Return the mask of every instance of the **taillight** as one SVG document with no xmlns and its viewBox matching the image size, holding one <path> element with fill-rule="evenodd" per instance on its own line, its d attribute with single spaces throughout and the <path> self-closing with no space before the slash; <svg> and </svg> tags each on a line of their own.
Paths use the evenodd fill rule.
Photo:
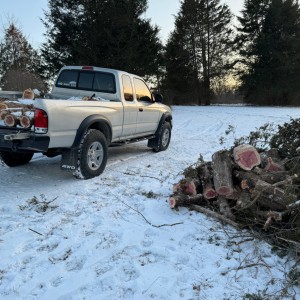
<svg viewBox="0 0 300 300">
<path fill-rule="evenodd" d="M 36 109 L 34 115 L 34 124 L 35 132 L 38 133 L 47 133 L 48 129 L 48 117 L 46 112 L 40 109 Z"/>
</svg>

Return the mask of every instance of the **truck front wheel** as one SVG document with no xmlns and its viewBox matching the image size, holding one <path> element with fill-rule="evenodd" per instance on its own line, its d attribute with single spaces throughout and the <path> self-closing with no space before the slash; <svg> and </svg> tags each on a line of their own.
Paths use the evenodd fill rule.
<svg viewBox="0 0 300 300">
<path fill-rule="evenodd" d="M 76 171 L 72 174 L 77 178 L 84 179 L 89 179 L 95 177 L 99 175 L 104 171 L 107 161 L 107 147 L 108 149 L 107 143 L 105 137 L 101 131 L 94 129 L 87 130 L 82 139 L 81 142 L 78 154 L 78 162 Z"/>
<path fill-rule="evenodd" d="M 0 153 L 0 157 L 3 162 L 8 166 L 11 167 L 15 167 L 21 165 L 27 164 L 32 158 L 33 157 L 33 153 L 18 153 L 5 151 L 1 151 Z"/>
<path fill-rule="evenodd" d="M 162 126 L 160 130 L 160 132 L 158 136 L 158 142 L 157 146 L 153 148 L 153 151 L 156 152 L 163 151 L 167 149 L 169 145 L 171 138 L 171 126 L 169 122 L 165 122 Z"/>
</svg>

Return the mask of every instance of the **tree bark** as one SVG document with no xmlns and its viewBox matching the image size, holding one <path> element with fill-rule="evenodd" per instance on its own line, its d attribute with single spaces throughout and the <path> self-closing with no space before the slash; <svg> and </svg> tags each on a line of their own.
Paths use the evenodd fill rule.
<svg viewBox="0 0 300 300">
<path fill-rule="evenodd" d="M 264 208 L 269 209 L 273 211 L 282 211 L 286 209 L 289 204 L 293 203 L 297 200 L 297 196 L 293 194 L 291 194 L 282 189 L 267 183 L 261 180 L 258 180 L 253 191 L 252 198 L 254 199 L 255 198 L 260 206 Z"/>
<path fill-rule="evenodd" d="M 288 178 L 291 178 L 288 173 L 288 172 L 284 171 L 276 172 L 264 173 L 260 175 L 258 175 L 252 172 L 253 171 L 249 172 L 240 170 L 235 170 L 233 173 L 235 178 L 240 182 L 241 187 L 244 191 L 246 189 L 250 189 L 254 188 L 258 180 L 261 180 L 271 184 L 277 183 L 286 180 L 288 180 Z"/>
<path fill-rule="evenodd" d="M 198 175 L 200 179 L 202 185 L 203 193 L 203 197 L 206 199 L 211 199 L 216 198 L 217 195 L 215 190 L 213 186 L 213 175 L 212 166 L 210 162 L 205 164 L 204 164 L 199 167 L 198 168 Z"/>
<path fill-rule="evenodd" d="M 199 204 L 203 201 L 203 197 L 202 194 L 198 194 L 192 197 L 183 194 L 179 194 L 177 195 L 173 195 L 169 197 L 169 204 L 172 209 L 180 206 L 184 206 L 187 207 L 193 204 Z"/>
<path fill-rule="evenodd" d="M 227 151 L 219 151 L 215 153 L 214 153 L 212 157 L 213 175 L 213 180 L 216 192 L 218 195 L 222 195 L 224 196 L 229 195 L 233 193 L 232 168 L 232 162 L 230 157 L 230 153 Z"/>
<path fill-rule="evenodd" d="M 228 202 L 226 198 L 221 196 L 218 196 L 217 202 L 219 206 L 221 215 L 223 215 L 227 218 L 233 220 L 235 220 L 235 217 L 232 212 Z"/>
<path fill-rule="evenodd" d="M 208 216 L 211 217 L 212 217 L 224 222 L 237 228 L 238 228 L 242 227 L 237 223 L 230 219 L 229 219 L 222 215 L 218 214 L 218 213 L 208 209 L 202 207 L 198 205 L 191 205 L 190 208 L 196 211 L 203 213 Z"/>
</svg>

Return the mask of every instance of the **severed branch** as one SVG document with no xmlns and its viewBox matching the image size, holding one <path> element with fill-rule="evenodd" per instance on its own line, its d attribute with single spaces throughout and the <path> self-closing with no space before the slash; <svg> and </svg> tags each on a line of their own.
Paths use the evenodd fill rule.
<svg viewBox="0 0 300 300">
<path fill-rule="evenodd" d="M 130 206 L 126 203 L 124 201 L 120 200 L 120 202 L 121 202 L 126 206 L 132 210 L 136 212 L 140 215 L 141 215 L 144 220 L 150 225 L 153 227 L 157 228 L 164 227 L 170 227 L 178 225 L 183 224 L 183 222 L 181 222 L 170 224 L 165 224 L 157 225 L 153 224 L 149 221 L 146 218 L 141 212 L 134 208 Z"/>
<path fill-rule="evenodd" d="M 28 228 L 29 230 L 39 235 L 43 236 L 44 235 L 30 228 Z"/>
<path fill-rule="evenodd" d="M 242 226 L 239 224 L 233 221 L 222 215 L 218 214 L 218 213 L 208 209 L 202 207 L 198 205 L 191 205 L 190 207 L 191 209 L 205 214 L 206 215 L 210 217 L 212 217 L 224 222 L 237 228 L 241 228 Z"/>
</svg>

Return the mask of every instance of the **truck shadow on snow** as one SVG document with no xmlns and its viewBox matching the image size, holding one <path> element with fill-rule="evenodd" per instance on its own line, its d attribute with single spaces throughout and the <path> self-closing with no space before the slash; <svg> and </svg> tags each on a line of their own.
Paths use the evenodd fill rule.
<svg viewBox="0 0 300 300">
<path fill-rule="evenodd" d="M 11 168 L 4 165 L 0 165 L 0 183 L 5 184 L 24 184 L 28 183 L 28 184 L 41 182 L 41 184 L 47 182 L 53 184 L 65 181 L 69 182 L 77 180 L 73 176 L 71 172 L 61 170 L 60 165 L 61 156 L 50 158 L 44 156 L 40 154 L 36 154 L 28 164 Z M 108 148 L 108 161 L 105 169 L 103 173 L 108 172 L 114 165 L 121 164 L 126 161 L 135 160 L 146 155 L 156 155 L 144 143 L 137 143 L 134 145 L 131 144 L 127 145 L 119 145 Z"/>
</svg>

